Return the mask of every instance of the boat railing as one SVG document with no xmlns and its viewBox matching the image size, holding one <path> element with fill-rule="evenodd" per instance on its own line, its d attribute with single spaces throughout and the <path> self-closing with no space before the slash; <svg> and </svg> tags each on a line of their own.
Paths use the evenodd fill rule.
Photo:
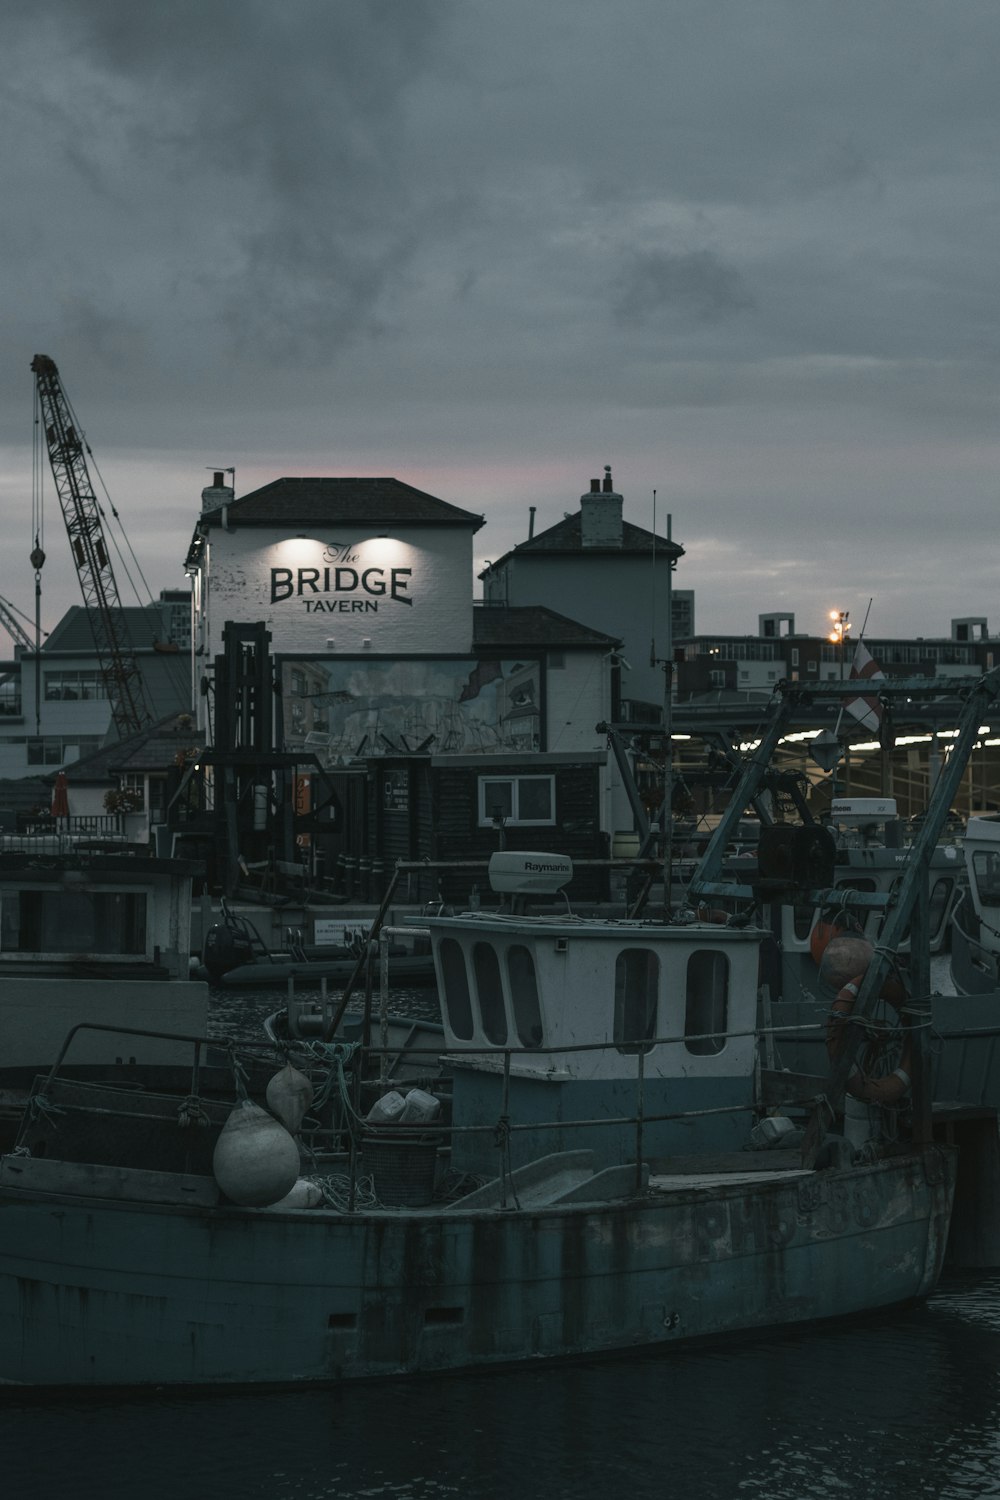
<svg viewBox="0 0 1000 1500">
<path fill-rule="evenodd" d="M 822 1103 L 825 1079 L 808 1075 L 780 1073 L 771 1078 L 772 1094 L 769 1102 L 758 1067 L 756 1088 L 749 1097 L 700 1108 L 664 1109 L 648 1097 L 647 1054 L 657 1047 L 717 1042 L 721 1033 L 671 1033 L 630 1043 L 605 1041 L 547 1047 L 415 1044 L 407 1048 L 412 1062 L 427 1058 L 426 1073 L 414 1073 L 430 1091 L 443 1097 L 456 1067 L 475 1065 L 494 1073 L 499 1081 L 495 1115 L 487 1121 L 460 1125 L 449 1119 L 403 1125 L 381 1124 L 367 1118 L 372 1103 L 387 1091 L 385 1081 L 366 1074 L 371 1062 L 397 1049 L 375 1043 L 315 1041 L 277 1044 L 271 1038 L 231 1040 L 82 1021 L 70 1030 L 49 1073 L 36 1084 L 26 1119 L 52 1109 L 48 1099 L 77 1039 L 84 1033 L 110 1033 L 191 1045 L 192 1057 L 188 1097 L 179 1099 L 178 1119 L 197 1119 L 204 1072 L 210 1062 L 231 1069 L 234 1105 L 249 1097 L 246 1082 L 249 1060 L 267 1065 L 279 1059 L 325 1080 L 325 1100 L 334 1099 L 330 1117 L 303 1126 L 303 1146 L 314 1161 L 337 1162 L 346 1168 L 344 1198 L 351 1210 L 359 1204 L 358 1181 L 365 1176 L 363 1142 L 372 1139 L 439 1148 L 461 1135 L 486 1135 L 495 1143 L 503 1204 L 511 1174 L 511 1144 L 517 1134 L 606 1130 L 633 1131 L 637 1184 L 641 1184 L 647 1130 L 671 1122 L 748 1113 L 756 1122 L 778 1109 L 808 1113 Z M 512 1083 L 522 1078 L 559 1081 L 560 1074 L 544 1067 L 545 1058 L 613 1051 L 620 1069 L 628 1055 L 634 1056 L 634 1111 L 573 1117 L 560 1109 L 558 1118 L 516 1118 L 512 1098 Z M 772 1036 L 824 1030 L 826 1020 L 766 1027 Z M 726 1042 L 761 1037 L 761 1026 L 725 1033 Z M 914 1004 L 912 1022 L 929 1026 L 929 1011 Z"/>
</svg>

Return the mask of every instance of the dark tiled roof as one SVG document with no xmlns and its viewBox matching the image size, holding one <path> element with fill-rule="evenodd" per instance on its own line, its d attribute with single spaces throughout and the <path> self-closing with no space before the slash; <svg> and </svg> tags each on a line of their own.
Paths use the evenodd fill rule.
<svg viewBox="0 0 1000 1500">
<path fill-rule="evenodd" d="M 0 779 L 0 809 L 7 811 L 30 812 L 41 808 L 47 810 L 51 803 L 52 795 L 51 778 L 27 777 L 18 779 Z"/>
<path fill-rule="evenodd" d="M 543 606 L 510 607 L 484 605 L 473 610 L 473 636 L 475 648 L 508 647 L 520 649 L 532 646 L 560 648 L 613 647 L 621 644 L 618 639 L 567 618 Z"/>
<path fill-rule="evenodd" d="M 43 652 L 56 651 L 77 651 L 95 653 L 93 632 L 87 610 L 81 604 L 70 607 L 43 644 Z M 151 649 L 154 641 L 162 636 L 165 627 L 161 607 L 153 605 L 148 609 L 136 606 L 122 607 L 120 612 L 123 617 L 127 639 L 135 650 Z"/>
<path fill-rule="evenodd" d="M 122 740 L 106 745 L 66 767 L 65 771 L 68 783 L 107 782 L 119 771 L 164 771 L 176 764 L 178 754 L 194 748 L 201 749 L 205 742 L 205 733 L 195 727 L 189 714 L 174 713 Z"/>
<path fill-rule="evenodd" d="M 518 545 L 492 565 L 494 569 L 511 556 L 529 553 L 560 554 L 619 557 L 623 555 L 651 555 L 654 551 L 666 555 L 683 556 L 685 550 L 678 543 L 622 520 L 622 547 L 583 547 L 581 531 L 581 511 L 566 517 L 551 527 Z"/>
<path fill-rule="evenodd" d="M 484 524 L 484 518 L 441 500 L 394 478 L 284 477 L 233 501 L 228 508 L 228 520 L 231 525 L 344 524 L 436 524 L 465 525 L 477 530 Z M 206 514 L 203 521 L 216 527 L 221 524 L 221 509 Z"/>
</svg>

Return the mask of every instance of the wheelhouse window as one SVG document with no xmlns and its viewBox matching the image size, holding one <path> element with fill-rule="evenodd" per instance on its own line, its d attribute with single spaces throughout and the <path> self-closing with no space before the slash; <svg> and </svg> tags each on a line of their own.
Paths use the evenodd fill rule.
<svg viewBox="0 0 1000 1500">
<path fill-rule="evenodd" d="M 795 904 L 793 908 L 793 930 L 795 938 L 803 941 L 810 936 L 816 915 L 816 909 L 810 904 Z"/>
<path fill-rule="evenodd" d="M 983 906 L 1000 907 L 1000 857 L 992 852 L 977 850 L 973 855 L 973 869 L 980 900 Z"/>
<path fill-rule="evenodd" d="M 935 883 L 930 894 L 928 906 L 928 931 L 933 938 L 937 936 L 949 912 L 955 882 L 947 877 L 941 877 Z"/>
<path fill-rule="evenodd" d="M 88 954 L 110 957 L 146 955 L 147 896 L 140 892 L 95 891 L 61 887 L 49 890 L 23 890 L 3 895 L 0 917 L 0 952 L 53 955 Z"/>
<path fill-rule="evenodd" d="M 507 1023 L 498 955 L 491 944 L 477 941 L 473 950 L 473 961 L 479 1010 L 484 1032 L 488 1040 L 495 1045 L 504 1045 L 507 1040 Z"/>
<path fill-rule="evenodd" d="M 464 954 L 458 942 L 451 938 L 446 938 L 441 942 L 439 953 L 443 983 L 443 995 L 446 1014 L 453 1033 L 458 1039 L 467 1041 L 472 1039 L 474 1032 L 471 998 Z"/>
<path fill-rule="evenodd" d="M 542 1044 L 543 1030 L 535 968 L 530 950 L 523 945 L 515 944 L 508 949 L 506 958 L 508 979 L 512 1003 L 514 1022 L 520 1044 L 527 1048 L 536 1048 Z"/>
<path fill-rule="evenodd" d="M 539 826 L 551 826 L 555 824 L 555 804 L 554 775 L 534 775 L 530 776 L 480 776 L 478 788 L 479 812 L 479 826 L 490 826 L 500 821 L 508 825 Z"/>
<path fill-rule="evenodd" d="M 616 959 L 613 1039 L 618 1050 L 623 1053 L 649 1051 L 656 1036 L 660 966 L 658 957 L 652 949 L 623 949 Z"/>
<path fill-rule="evenodd" d="M 729 961 L 726 954 L 717 950 L 698 950 L 690 955 L 687 966 L 685 1020 L 685 1047 L 691 1054 L 700 1056 L 718 1054 L 725 1045 L 728 1020 Z"/>
</svg>

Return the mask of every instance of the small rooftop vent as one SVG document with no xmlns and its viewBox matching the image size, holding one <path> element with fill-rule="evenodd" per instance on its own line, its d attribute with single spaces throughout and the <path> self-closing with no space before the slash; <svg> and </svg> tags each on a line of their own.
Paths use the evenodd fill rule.
<svg viewBox="0 0 1000 1500">
<path fill-rule="evenodd" d="M 566 855 L 518 851 L 499 851 L 490 857 L 488 870 L 491 889 L 500 894 L 555 894 L 572 879 L 573 871 L 572 860 Z"/>
</svg>

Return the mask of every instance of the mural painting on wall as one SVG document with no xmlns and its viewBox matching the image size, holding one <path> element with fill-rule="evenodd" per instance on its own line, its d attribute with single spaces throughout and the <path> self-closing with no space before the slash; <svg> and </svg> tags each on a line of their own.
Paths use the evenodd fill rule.
<svg viewBox="0 0 1000 1500">
<path fill-rule="evenodd" d="M 417 753 L 486 753 L 542 749 L 541 670 L 537 658 L 483 661 L 472 658 L 369 660 L 302 657 L 283 661 L 281 677 L 285 750 L 309 750 L 326 766 L 342 765 L 356 758 Z"/>
</svg>

